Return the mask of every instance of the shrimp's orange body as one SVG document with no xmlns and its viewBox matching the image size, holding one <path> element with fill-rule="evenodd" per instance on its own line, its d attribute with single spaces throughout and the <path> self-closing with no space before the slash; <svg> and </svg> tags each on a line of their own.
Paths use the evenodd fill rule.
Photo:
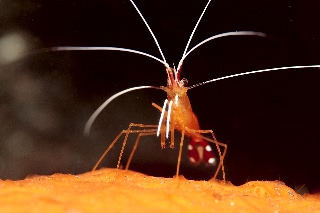
<svg viewBox="0 0 320 213">
<path fill-rule="evenodd" d="M 167 122 L 163 122 L 162 117 L 160 120 L 158 130 L 159 135 L 160 129 L 167 129 L 166 133 L 166 137 L 168 137 L 169 128 L 172 134 L 175 129 L 181 132 L 185 135 L 192 138 L 189 142 L 188 149 L 188 155 L 190 162 L 197 164 L 203 161 L 208 164 L 214 164 L 216 161 L 216 159 L 212 149 L 208 142 L 201 138 L 199 134 L 194 134 L 194 131 L 201 131 L 197 117 L 192 110 L 192 109 L 187 93 L 188 87 L 185 87 L 186 81 L 185 79 L 181 80 L 179 79 L 180 75 L 180 70 L 176 71 L 176 70 L 166 66 L 166 70 L 168 75 L 168 83 L 167 87 L 161 87 L 167 94 L 167 99 L 165 103 L 163 108 L 158 108 L 164 113 L 167 104 L 168 102 Z M 170 147 L 173 148 L 174 146 L 174 141 L 172 137 Z M 161 146 L 165 148 L 165 143 L 162 139 Z M 163 135 L 165 131 L 162 131 Z"/>
</svg>

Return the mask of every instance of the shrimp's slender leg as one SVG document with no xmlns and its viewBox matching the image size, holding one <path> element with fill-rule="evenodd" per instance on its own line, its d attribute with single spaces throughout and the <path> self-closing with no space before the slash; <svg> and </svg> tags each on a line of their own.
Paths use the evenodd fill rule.
<svg viewBox="0 0 320 213">
<path fill-rule="evenodd" d="M 175 130 L 173 126 L 173 124 L 172 123 L 171 127 L 172 125 L 171 130 L 170 136 L 171 134 L 170 148 L 172 148 L 173 150 L 174 146 L 174 141 L 175 133 L 174 135 Z"/>
<path fill-rule="evenodd" d="M 182 152 L 183 145 L 185 136 L 185 131 L 184 128 L 181 132 L 181 137 L 179 149 L 178 159 L 176 173 L 176 178 L 178 178 L 180 167 Z"/>
<path fill-rule="evenodd" d="M 156 130 L 157 125 L 151 125 L 139 124 L 131 123 L 128 128 L 129 129 L 123 130 L 121 131 L 112 142 L 101 156 L 93 168 L 92 171 L 96 170 L 98 166 L 99 166 L 101 162 L 111 149 L 123 134 L 125 134 L 125 136 L 120 153 L 117 164 L 117 169 L 119 169 L 122 156 L 129 134 L 135 134 L 133 133 L 142 134 L 146 134 L 155 135 L 157 130 L 157 128 Z M 133 127 L 146 128 L 148 129 L 134 130 L 130 129 Z"/>
<path fill-rule="evenodd" d="M 217 140 L 212 130 L 196 130 L 190 129 L 186 127 L 186 130 L 190 133 L 207 141 L 215 144 L 220 158 L 218 166 L 213 177 L 215 180 L 221 168 L 222 169 L 223 177 L 224 182 L 225 180 L 225 174 L 224 163 L 224 159 L 226 154 L 227 148 L 227 144 L 222 143 L 217 141 Z M 211 134 L 212 138 L 213 139 L 204 136 L 201 134 L 209 134 L 207 133 Z M 224 148 L 222 153 L 220 147 L 221 146 Z"/>
<path fill-rule="evenodd" d="M 133 148 L 131 152 L 126 165 L 125 170 L 128 170 L 134 154 L 140 141 L 140 139 L 142 136 L 146 136 L 155 135 L 157 134 L 157 129 L 153 129 L 155 130 L 153 132 L 143 133 L 139 133 L 137 137 Z"/>
<path fill-rule="evenodd" d="M 116 168 L 119 169 L 120 165 L 120 164 L 124 150 L 125 146 L 127 142 L 128 137 L 130 133 L 131 125 L 133 124 L 130 124 L 126 132 L 125 136 L 121 149 L 118 159 L 117 166 Z"/>
<path fill-rule="evenodd" d="M 105 151 L 101 156 L 97 162 L 94 166 L 92 170 L 93 171 L 95 171 L 100 164 L 101 162 L 107 154 L 115 144 L 122 135 L 123 134 L 127 132 L 129 130 L 122 130 L 116 137 Z"/>
<path fill-rule="evenodd" d="M 162 111 L 162 107 L 161 107 L 155 103 L 152 103 L 152 106 L 156 108 L 161 112 Z"/>
</svg>

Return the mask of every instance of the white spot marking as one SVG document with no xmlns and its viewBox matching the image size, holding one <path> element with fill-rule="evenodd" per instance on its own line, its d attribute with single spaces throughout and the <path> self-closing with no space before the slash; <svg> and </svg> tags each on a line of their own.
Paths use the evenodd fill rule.
<svg viewBox="0 0 320 213">
<path fill-rule="evenodd" d="M 193 146 L 189 144 L 188 146 L 188 150 L 193 150 Z"/>
<path fill-rule="evenodd" d="M 208 163 L 210 164 L 214 164 L 216 160 L 215 158 L 209 158 Z"/>
<path fill-rule="evenodd" d="M 205 150 L 209 152 L 213 151 L 212 150 L 211 146 L 210 145 L 206 145 Z"/>
</svg>

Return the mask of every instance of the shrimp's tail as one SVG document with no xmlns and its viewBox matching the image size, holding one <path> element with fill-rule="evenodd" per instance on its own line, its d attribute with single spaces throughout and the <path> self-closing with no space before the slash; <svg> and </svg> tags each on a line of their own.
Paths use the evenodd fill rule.
<svg viewBox="0 0 320 213">
<path fill-rule="evenodd" d="M 216 156 L 213 151 L 211 146 L 210 146 L 208 142 L 201 138 L 191 138 L 188 145 L 188 157 L 190 162 L 194 164 L 199 164 L 202 162 L 209 165 L 215 165 L 217 162 Z"/>
</svg>

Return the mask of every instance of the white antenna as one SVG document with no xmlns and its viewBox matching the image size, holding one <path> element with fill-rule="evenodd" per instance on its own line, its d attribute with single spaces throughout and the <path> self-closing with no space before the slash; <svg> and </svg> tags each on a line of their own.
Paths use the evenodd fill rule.
<svg viewBox="0 0 320 213">
<path fill-rule="evenodd" d="M 79 51 L 83 50 L 98 51 L 117 51 L 128 52 L 137 54 L 141 55 L 146 56 L 155 60 L 165 65 L 166 66 L 168 65 L 165 60 L 162 60 L 152 55 L 136 50 L 126 48 L 116 47 L 79 47 L 67 46 L 64 46 L 60 47 L 56 47 L 40 49 L 39 51 L 33 53 L 33 54 L 41 52 L 56 51 Z"/>
<path fill-rule="evenodd" d="M 85 135 L 89 135 L 90 133 L 91 127 L 93 123 L 97 117 L 106 106 L 112 101 L 116 98 L 122 95 L 131 91 L 142 89 L 152 88 L 155 89 L 161 89 L 161 88 L 153 86 L 140 86 L 136 87 L 132 87 L 121 91 L 113 95 L 109 98 L 101 105 L 100 106 L 91 116 L 87 122 L 84 129 L 84 133 Z"/>
<path fill-rule="evenodd" d="M 266 37 L 268 36 L 264 33 L 251 31 L 234 31 L 236 32 L 231 32 L 223 33 L 216 35 L 210 37 L 204 40 L 196 45 L 186 53 L 184 54 L 179 63 L 177 69 L 179 71 L 183 63 L 183 62 L 188 55 L 196 49 L 202 45 L 212 40 L 219 38 L 230 36 L 255 36 Z"/>
<path fill-rule="evenodd" d="M 165 62 L 167 65 L 166 60 L 163 53 L 157 40 L 154 34 L 149 25 L 140 11 L 136 5 L 133 0 L 130 0 L 130 1 L 142 19 L 148 29 L 154 40 L 162 57 L 164 62 Z"/>
<path fill-rule="evenodd" d="M 182 60 L 184 57 L 185 59 L 185 55 L 192 39 L 195 32 L 205 12 L 211 1 L 212 0 L 209 0 L 206 5 L 195 26 L 193 29 L 193 30 L 190 36 L 184 51 L 182 57 L 183 58 L 180 61 L 184 61 Z M 179 66 L 178 67 L 179 69 Z"/>
<path fill-rule="evenodd" d="M 191 89 L 205 84 L 217 81 L 231 78 L 246 75 L 259 73 L 271 71 L 286 70 L 294 69 L 311 68 L 320 68 L 320 65 L 308 65 L 306 66 L 293 66 L 283 67 L 273 68 L 258 70 L 241 73 L 230 75 L 213 79 L 196 84 L 189 87 L 187 88 L 190 89 Z"/>
<path fill-rule="evenodd" d="M 178 63 L 177 72 L 179 72 L 181 71 L 181 67 L 185 58 L 193 51 L 202 45 L 214 39 L 228 36 L 243 35 L 249 35 L 265 37 L 268 36 L 265 34 L 260 32 L 246 31 L 240 31 L 224 33 L 219 34 L 208 38 L 199 43 L 195 46 L 189 51 L 187 52 L 188 49 L 191 41 L 198 26 L 211 1 L 212 0 L 208 0 L 208 1 L 199 18 L 190 36 L 184 51 L 182 57 Z"/>
</svg>

